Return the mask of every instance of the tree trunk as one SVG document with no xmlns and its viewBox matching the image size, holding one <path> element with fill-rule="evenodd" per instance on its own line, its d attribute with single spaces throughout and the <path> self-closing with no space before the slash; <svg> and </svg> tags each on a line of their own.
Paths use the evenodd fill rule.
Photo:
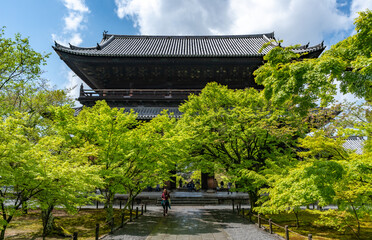
<svg viewBox="0 0 372 240">
<path fill-rule="evenodd" d="M 41 210 L 42 221 L 43 225 L 43 235 L 42 233 L 43 240 L 45 239 L 48 234 L 52 233 L 55 228 L 54 217 L 52 213 L 53 209 L 54 209 L 54 205 L 52 205 L 45 209 Z"/>
<path fill-rule="evenodd" d="M 21 202 L 22 200 L 22 210 L 23 214 L 27 214 L 28 213 L 27 198 L 25 198 L 23 194 L 22 195 L 21 200 L 22 198 Z"/>
<path fill-rule="evenodd" d="M 298 229 L 299 225 L 299 220 L 298 215 L 298 211 L 296 212 L 295 210 L 294 212 L 296 219 L 296 226 Z"/>
<path fill-rule="evenodd" d="M 110 227 L 113 227 L 111 226 L 112 222 L 112 219 L 114 215 L 113 210 L 113 203 L 114 197 L 112 191 L 108 190 L 107 194 L 106 195 L 106 199 L 105 203 L 106 209 L 106 222 L 110 224 Z"/>
<path fill-rule="evenodd" d="M 249 200 L 251 208 L 251 212 L 253 212 L 254 208 L 256 207 L 256 203 L 258 199 L 258 196 L 256 191 L 250 191 L 248 192 L 249 196 Z"/>
<path fill-rule="evenodd" d="M 349 201 L 350 204 L 353 210 L 355 218 L 357 222 L 358 227 L 357 228 L 357 234 L 359 240 L 360 234 L 360 222 L 357 211 L 356 210 L 356 209 L 351 201 Z"/>
<path fill-rule="evenodd" d="M 0 233 L 0 240 L 4 240 L 5 238 L 5 233 L 7 226 L 3 226 L 3 228 Z"/>
</svg>

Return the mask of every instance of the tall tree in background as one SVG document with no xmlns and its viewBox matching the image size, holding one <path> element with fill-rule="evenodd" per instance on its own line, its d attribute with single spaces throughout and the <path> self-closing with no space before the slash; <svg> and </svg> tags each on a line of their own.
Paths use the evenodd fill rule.
<svg viewBox="0 0 372 240">
<path fill-rule="evenodd" d="M 364 100 L 363 106 L 344 105 L 342 114 L 320 129 L 312 129 L 313 133 L 300 140 L 300 147 L 307 150 L 298 154 L 303 160 L 283 174 L 272 177 L 273 181 L 269 181 L 270 188 L 263 191 L 270 194 L 263 197 L 263 206 L 257 209 L 262 212 L 292 211 L 296 213 L 300 206 L 316 201 L 322 206 L 338 200 L 339 207 L 334 216 L 327 218 L 325 222 L 330 226 L 334 224 L 340 228 L 346 224 L 354 232 L 355 237 L 359 238 L 361 217 L 365 214 L 370 214 L 371 196 L 371 135 L 372 129 L 371 120 L 372 74 L 372 13 L 369 9 L 359 13 L 359 17 L 355 20 L 356 34 L 344 40 L 333 46 L 318 59 L 307 59 L 293 53 L 290 48 L 275 48 L 264 57 L 267 62 L 255 72 L 257 83 L 265 86 L 263 93 L 266 99 L 279 107 L 285 105 L 306 116 L 310 109 L 317 106 L 317 101 L 321 99 L 321 106 L 331 106 L 336 92 L 336 86 L 339 81 L 341 93 L 351 93 Z M 367 137 L 364 145 L 362 154 L 353 153 L 344 149 L 343 144 L 346 138 L 351 135 Z M 349 224 L 346 213 L 350 214 L 354 220 L 355 224 Z"/>
<path fill-rule="evenodd" d="M 92 154 L 90 158 L 90 164 L 95 166 L 99 171 L 99 176 L 103 179 L 104 183 L 100 189 L 104 199 L 105 207 L 107 214 L 107 222 L 111 222 L 113 215 L 113 204 L 115 194 L 124 190 L 120 183 L 122 179 L 128 177 L 122 174 L 122 168 L 127 167 L 129 155 L 127 140 L 131 130 L 137 126 L 136 115 L 132 112 L 124 114 L 123 109 L 111 108 L 107 105 L 105 101 L 99 101 L 92 108 L 84 107 L 81 111 L 78 116 L 74 117 L 73 112 L 69 109 L 65 107 L 60 108 L 54 113 L 56 118 L 56 123 L 61 132 L 70 141 L 77 147 L 81 147 L 87 144 L 94 146 L 96 154 Z"/>
<path fill-rule="evenodd" d="M 0 31 L 0 90 L 4 89 L 5 87 L 10 86 L 21 85 L 28 82 L 32 82 L 40 80 L 41 72 L 42 74 L 41 65 L 46 65 L 46 59 L 50 54 L 41 54 L 33 50 L 30 45 L 28 38 L 22 38 L 20 34 L 15 35 L 14 39 L 4 37 L 5 33 L 5 26 Z"/>
<path fill-rule="evenodd" d="M 184 114 L 178 124 L 188 143 L 189 151 L 191 163 L 196 168 L 212 167 L 212 170 L 224 169 L 230 177 L 234 177 L 240 190 L 248 192 L 252 208 L 255 206 L 258 196 L 258 191 L 266 182 L 266 174 L 272 171 L 280 171 L 284 167 L 290 165 L 295 155 L 293 149 L 295 136 L 301 133 L 302 121 L 285 109 L 272 108 L 256 89 L 233 90 L 215 83 L 209 83 L 198 96 L 193 95 L 179 108 Z"/>
<path fill-rule="evenodd" d="M 293 47 L 284 48 L 280 47 L 276 47 L 263 57 L 266 63 L 253 73 L 256 75 L 256 82 L 264 86 L 264 96 L 276 106 L 284 106 L 282 105 L 294 106 L 302 113 L 307 114 L 308 110 L 317 106 L 317 101 L 321 99 L 321 106 L 327 106 L 327 104 L 332 103 L 336 92 L 338 82 L 340 82 L 340 88 L 342 93 L 352 93 L 370 103 L 372 100 L 372 61 L 371 51 L 372 31 L 372 14 L 371 10 L 359 13 L 359 17 L 355 20 L 356 30 L 356 34 L 345 39 L 324 52 L 319 58 L 312 59 L 300 57 L 304 55 L 296 54 L 292 51 Z"/>
<path fill-rule="evenodd" d="M 122 179 L 125 192 L 129 194 L 127 206 L 130 210 L 136 196 L 149 186 L 154 186 L 157 184 L 162 184 L 171 178 L 170 169 L 174 169 L 175 163 L 176 149 L 174 149 L 172 129 L 174 128 L 176 122 L 175 118 L 173 118 L 166 112 L 164 112 L 148 122 L 143 122 L 133 129 L 126 139 L 128 146 L 128 159 L 124 167 L 121 167 L 122 175 L 127 177 Z"/>
</svg>

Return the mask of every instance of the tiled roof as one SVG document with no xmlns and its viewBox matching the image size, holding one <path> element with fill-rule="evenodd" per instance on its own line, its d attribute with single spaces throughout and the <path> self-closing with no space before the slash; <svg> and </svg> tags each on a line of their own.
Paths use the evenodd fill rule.
<svg viewBox="0 0 372 240">
<path fill-rule="evenodd" d="M 263 56 L 276 46 L 274 42 L 261 52 L 258 52 L 264 44 L 274 39 L 274 33 L 268 33 L 266 34 L 242 35 L 214 36 L 168 36 L 116 35 L 104 34 L 102 41 L 96 47 L 86 48 L 78 47 L 71 45 L 68 48 L 57 43 L 54 48 L 55 50 L 77 55 L 96 56 L 123 57 L 248 57 Z M 313 47 L 299 48 L 294 51 L 298 52 L 315 51 L 324 47 L 319 45 Z"/>
<path fill-rule="evenodd" d="M 137 119 L 140 120 L 150 120 L 160 114 L 164 109 L 168 110 L 168 115 L 169 113 L 171 117 L 177 118 L 177 119 L 181 117 L 182 113 L 178 110 L 178 107 L 125 107 L 124 112 L 130 112 L 132 108 L 136 114 L 137 112 Z M 73 115 L 77 116 L 80 112 L 82 109 L 82 107 L 79 107 L 75 108 L 75 114 Z"/>
<path fill-rule="evenodd" d="M 353 150 L 358 154 L 362 154 L 363 152 L 363 147 L 365 139 L 362 137 L 354 136 L 352 136 L 348 138 L 343 145 L 344 148 L 349 150 Z"/>
</svg>

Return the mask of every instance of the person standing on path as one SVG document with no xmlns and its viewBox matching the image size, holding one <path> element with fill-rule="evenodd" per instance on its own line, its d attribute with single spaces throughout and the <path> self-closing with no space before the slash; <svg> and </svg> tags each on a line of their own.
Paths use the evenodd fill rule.
<svg viewBox="0 0 372 240">
<path fill-rule="evenodd" d="M 168 209 L 170 206 L 169 202 L 170 196 L 170 195 L 166 188 L 165 188 L 163 192 L 161 197 L 162 201 L 161 202 L 163 209 L 163 216 L 169 215 L 168 214 Z"/>
</svg>

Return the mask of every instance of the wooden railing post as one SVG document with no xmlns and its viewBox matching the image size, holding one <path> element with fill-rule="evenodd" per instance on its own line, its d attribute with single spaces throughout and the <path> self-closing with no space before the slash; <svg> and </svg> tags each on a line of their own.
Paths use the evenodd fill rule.
<svg viewBox="0 0 372 240">
<path fill-rule="evenodd" d="M 97 199 L 96 204 L 96 209 L 100 208 L 99 207 L 99 201 Z"/>
<path fill-rule="evenodd" d="M 132 222 L 133 220 L 133 216 L 132 209 L 128 209 L 130 210 L 130 217 L 129 221 Z"/>
<path fill-rule="evenodd" d="M 136 207 L 136 214 L 135 218 L 138 219 L 138 207 Z"/>
<path fill-rule="evenodd" d="M 232 209 L 234 213 L 234 199 L 232 199 Z"/>
<path fill-rule="evenodd" d="M 312 234 L 308 234 L 308 240 L 312 240 Z"/>
<path fill-rule="evenodd" d="M 125 212 L 123 211 L 121 215 L 121 223 L 120 227 L 122 228 L 124 226 Z"/>
<path fill-rule="evenodd" d="M 114 229 L 114 217 L 111 218 L 110 227 L 110 232 L 113 233 Z"/>
<path fill-rule="evenodd" d="M 78 240 L 78 234 L 79 233 L 75 232 L 73 234 L 73 240 Z"/>
<path fill-rule="evenodd" d="M 261 221 L 260 214 L 258 214 L 258 227 L 261 228 Z"/>
<path fill-rule="evenodd" d="M 273 233 L 272 228 L 272 221 L 273 220 L 269 219 L 269 233 L 272 234 Z"/>
<path fill-rule="evenodd" d="M 95 240 L 98 240 L 99 238 L 99 223 L 96 224 L 95 233 Z"/>
<path fill-rule="evenodd" d="M 288 225 L 285 225 L 285 239 L 288 240 L 289 240 L 289 236 Z"/>
</svg>

